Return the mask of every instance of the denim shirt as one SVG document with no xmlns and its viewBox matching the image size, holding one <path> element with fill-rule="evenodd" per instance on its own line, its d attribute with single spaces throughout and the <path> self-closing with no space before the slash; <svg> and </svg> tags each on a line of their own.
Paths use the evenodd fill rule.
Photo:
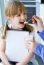
<svg viewBox="0 0 44 65">
<path fill-rule="evenodd" d="M 35 50 L 35 54 L 36 54 L 41 57 L 44 62 L 44 44 L 43 46 L 40 42 L 40 44 L 38 44 Z M 37 33 L 42 39 L 44 42 L 44 30 L 41 32 L 37 32 Z"/>
</svg>

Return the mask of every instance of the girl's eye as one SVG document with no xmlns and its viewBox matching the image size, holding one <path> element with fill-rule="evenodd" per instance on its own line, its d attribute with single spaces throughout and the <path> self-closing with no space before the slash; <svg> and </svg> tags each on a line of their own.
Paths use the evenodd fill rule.
<svg viewBox="0 0 44 65">
<path fill-rule="evenodd" d="M 20 14 L 16 15 L 19 16 L 20 16 Z"/>
<path fill-rule="evenodd" d="M 27 15 L 25 12 L 24 15 Z"/>
</svg>

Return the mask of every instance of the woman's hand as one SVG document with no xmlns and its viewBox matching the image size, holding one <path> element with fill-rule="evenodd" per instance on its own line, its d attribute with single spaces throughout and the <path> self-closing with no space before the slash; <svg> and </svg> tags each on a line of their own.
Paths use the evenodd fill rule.
<svg viewBox="0 0 44 65">
<path fill-rule="evenodd" d="M 41 18 L 37 16 L 34 15 L 32 18 L 32 23 L 35 24 L 36 30 L 38 31 L 42 31 L 43 29 L 43 23 Z"/>
</svg>

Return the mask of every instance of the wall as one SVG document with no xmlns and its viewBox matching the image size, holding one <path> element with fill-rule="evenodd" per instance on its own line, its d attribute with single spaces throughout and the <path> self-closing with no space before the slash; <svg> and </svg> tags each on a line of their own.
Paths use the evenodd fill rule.
<svg viewBox="0 0 44 65">
<path fill-rule="evenodd" d="M 44 4 L 40 4 L 40 17 L 42 18 L 43 22 L 44 25 Z"/>
</svg>

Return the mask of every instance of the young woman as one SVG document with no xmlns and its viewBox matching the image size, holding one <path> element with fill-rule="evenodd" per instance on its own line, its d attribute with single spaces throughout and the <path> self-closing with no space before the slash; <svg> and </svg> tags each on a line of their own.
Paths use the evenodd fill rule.
<svg viewBox="0 0 44 65">
<path fill-rule="evenodd" d="M 37 16 L 34 15 L 32 18 L 33 23 L 35 26 L 35 31 L 37 34 L 41 39 L 38 38 L 38 40 L 40 40 L 39 44 L 37 44 L 37 46 L 35 50 L 35 53 L 39 56 L 40 56 L 44 63 L 44 26 L 41 18 Z M 42 41 L 41 42 L 41 40 L 42 40 Z"/>
</svg>

